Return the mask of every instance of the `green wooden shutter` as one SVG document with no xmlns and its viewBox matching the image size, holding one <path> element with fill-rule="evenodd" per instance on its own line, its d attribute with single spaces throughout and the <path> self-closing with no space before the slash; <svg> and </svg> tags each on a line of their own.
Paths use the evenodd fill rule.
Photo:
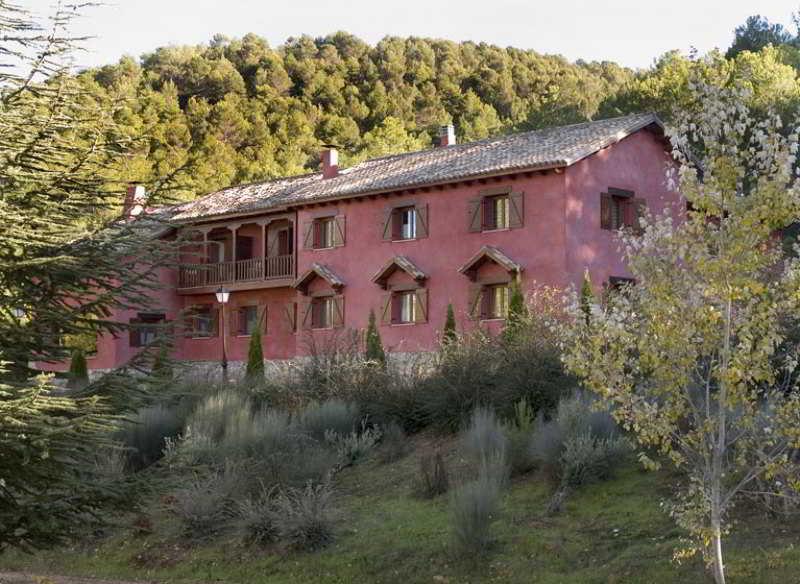
<svg viewBox="0 0 800 584">
<path fill-rule="evenodd" d="M 608 230 L 613 230 L 612 219 L 612 213 L 613 199 L 611 195 L 607 193 L 602 193 L 600 203 L 600 219 L 601 229 Z"/>
<path fill-rule="evenodd" d="M 524 194 L 521 192 L 513 192 L 509 194 L 509 228 L 514 229 L 523 227 L 524 223 Z"/>
<path fill-rule="evenodd" d="M 428 210 L 428 204 L 423 204 L 415 207 L 416 219 L 416 238 L 418 239 L 427 238 L 429 233 Z"/>
<path fill-rule="evenodd" d="M 334 217 L 334 220 L 333 246 L 337 247 L 345 245 L 345 215 L 338 215 Z"/>
<path fill-rule="evenodd" d="M 415 311 L 415 323 L 422 323 L 427 322 L 428 316 L 428 290 L 425 288 L 420 288 L 414 291 L 416 304 Z"/>
<path fill-rule="evenodd" d="M 468 201 L 468 230 L 471 232 L 480 232 L 482 228 L 482 216 L 481 211 L 483 198 L 479 197 Z"/>
</svg>

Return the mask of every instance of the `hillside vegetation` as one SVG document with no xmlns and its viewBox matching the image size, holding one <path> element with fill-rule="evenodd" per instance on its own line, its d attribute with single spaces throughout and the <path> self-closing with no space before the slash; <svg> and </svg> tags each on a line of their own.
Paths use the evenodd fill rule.
<svg viewBox="0 0 800 584">
<path fill-rule="evenodd" d="M 634 71 L 610 62 L 570 62 L 561 57 L 479 43 L 427 39 L 388 37 L 372 46 L 343 31 L 323 37 L 299 36 L 275 48 L 253 33 L 234 40 L 219 36 L 203 46 L 171 46 L 82 73 L 81 78 L 105 99 L 122 105 L 116 116 L 133 138 L 145 138 L 117 172 L 120 181 L 142 181 L 162 199 L 188 199 L 233 184 L 305 172 L 317 168 L 320 144 L 336 144 L 343 150 L 342 163 L 347 165 L 368 157 L 429 147 L 440 124 L 454 123 L 459 141 L 468 141 L 502 133 L 589 120 L 642 111 L 654 111 L 669 122 L 677 108 L 693 108 L 687 81 L 693 72 L 711 80 L 744 80 L 753 90 L 751 105 L 760 110 L 770 105 L 785 113 L 794 110 L 800 98 L 800 84 L 797 78 L 798 49 L 790 42 L 752 52 L 713 53 L 702 59 L 692 59 L 675 52 L 664 54 L 648 70 Z"/>
</svg>

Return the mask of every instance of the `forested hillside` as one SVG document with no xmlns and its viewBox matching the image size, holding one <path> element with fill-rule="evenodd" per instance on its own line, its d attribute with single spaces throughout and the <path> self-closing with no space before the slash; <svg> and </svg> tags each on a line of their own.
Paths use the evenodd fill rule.
<svg viewBox="0 0 800 584">
<path fill-rule="evenodd" d="M 630 112 L 650 110 L 669 120 L 675 107 L 690 107 L 687 80 L 692 72 L 724 82 L 733 77 L 747 80 L 753 91 L 751 106 L 775 105 L 784 113 L 794 109 L 800 97 L 797 69 L 800 59 L 793 37 L 784 31 L 778 38 L 761 38 L 742 46 L 753 50 L 773 40 L 781 44 L 752 52 L 737 49 L 693 59 L 674 52 L 661 56 L 649 70 L 633 71 L 609 62 L 569 62 L 562 57 L 484 44 L 415 38 L 385 38 L 374 47 L 343 31 L 322 38 L 298 37 L 274 48 L 253 33 L 235 41 L 219 36 L 206 45 L 159 48 L 137 60 L 130 58 L 80 74 L 105 99 L 116 100 L 120 105 L 117 116 L 133 137 L 147 137 L 135 154 L 118 172 L 119 181 L 140 180 L 163 199 L 184 200 L 232 184 L 304 172 L 317 167 L 320 144 L 331 143 L 340 146 L 344 166 L 370 156 L 428 147 L 440 124 L 453 122 L 460 141 L 474 140 L 499 133 L 614 116 Z"/>
</svg>

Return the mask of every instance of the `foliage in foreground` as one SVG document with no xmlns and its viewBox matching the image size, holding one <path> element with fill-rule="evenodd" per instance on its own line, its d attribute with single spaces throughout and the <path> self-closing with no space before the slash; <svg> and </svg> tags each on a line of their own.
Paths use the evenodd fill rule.
<svg viewBox="0 0 800 584">
<path fill-rule="evenodd" d="M 772 490 L 769 480 L 782 474 L 796 491 L 800 484 L 795 452 L 800 445 L 800 399 L 796 385 L 797 341 L 791 333 L 800 323 L 800 266 L 796 258 L 784 255 L 775 234 L 800 216 L 800 197 L 796 177 L 798 143 L 797 126 L 792 124 L 788 138 L 781 135 L 781 120 L 771 115 L 757 121 L 746 105 L 749 91 L 736 87 L 721 88 L 697 83 L 698 100 L 705 108 L 694 116 L 683 118 L 673 139 L 680 168 L 678 187 L 692 206 L 685 221 L 676 221 L 667 215 L 647 221 L 644 235 L 622 234 L 626 260 L 638 284 L 621 294 L 614 294 L 587 319 L 576 296 L 571 299 L 571 324 L 565 331 L 566 362 L 588 388 L 603 397 L 617 419 L 630 428 L 642 446 L 660 450 L 688 477 L 678 493 L 673 516 L 693 535 L 696 549 L 705 552 L 717 584 L 725 582 L 722 537 L 732 529 L 727 517 L 740 496 L 758 484 Z"/>
</svg>

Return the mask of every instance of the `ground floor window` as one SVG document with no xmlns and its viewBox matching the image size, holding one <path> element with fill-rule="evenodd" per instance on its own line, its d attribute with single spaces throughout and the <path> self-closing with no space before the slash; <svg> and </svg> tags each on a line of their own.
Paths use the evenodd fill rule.
<svg viewBox="0 0 800 584">
<path fill-rule="evenodd" d="M 250 336 L 255 332 L 260 323 L 260 311 L 258 306 L 253 305 L 251 306 L 245 306 L 238 308 L 237 313 L 238 327 L 237 334 L 244 336 Z"/>
<path fill-rule="evenodd" d="M 165 315 L 162 313 L 139 313 L 136 318 L 130 319 L 130 347 L 143 347 L 149 345 L 157 340 L 160 330 L 160 326 L 165 322 Z"/>
<path fill-rule="evenodd" d="M 482 295 L 481 318 L 486 319 L 505 319 L 508 314 L 508 309 L 510 297 L 510 288 L 508 284 L 497 284 L 484 287 Z"/>
<path fill-rule="evenodd" d="M 392 324 L 404 324 L 413 323 L 417 321 L 416 314 L 416 294 L 414 290 L 393 293 L 391 301 L 392 303 Z"/>
<path fill-rule="evenodd" d="M 324 329 L 333 327 L 334 318 L 335 304 L 333 296 L 314 298 L 311 307 L 311 328 L 316 329 Z"/>
<path fill-rule="evenodd" d="M 192 308 L 190 319 L 190 335 L 194 338 L 206 338 L 216 336 L 217 332 L 217 310 L 211 305 L 199 305 Z"/>
</svg>

